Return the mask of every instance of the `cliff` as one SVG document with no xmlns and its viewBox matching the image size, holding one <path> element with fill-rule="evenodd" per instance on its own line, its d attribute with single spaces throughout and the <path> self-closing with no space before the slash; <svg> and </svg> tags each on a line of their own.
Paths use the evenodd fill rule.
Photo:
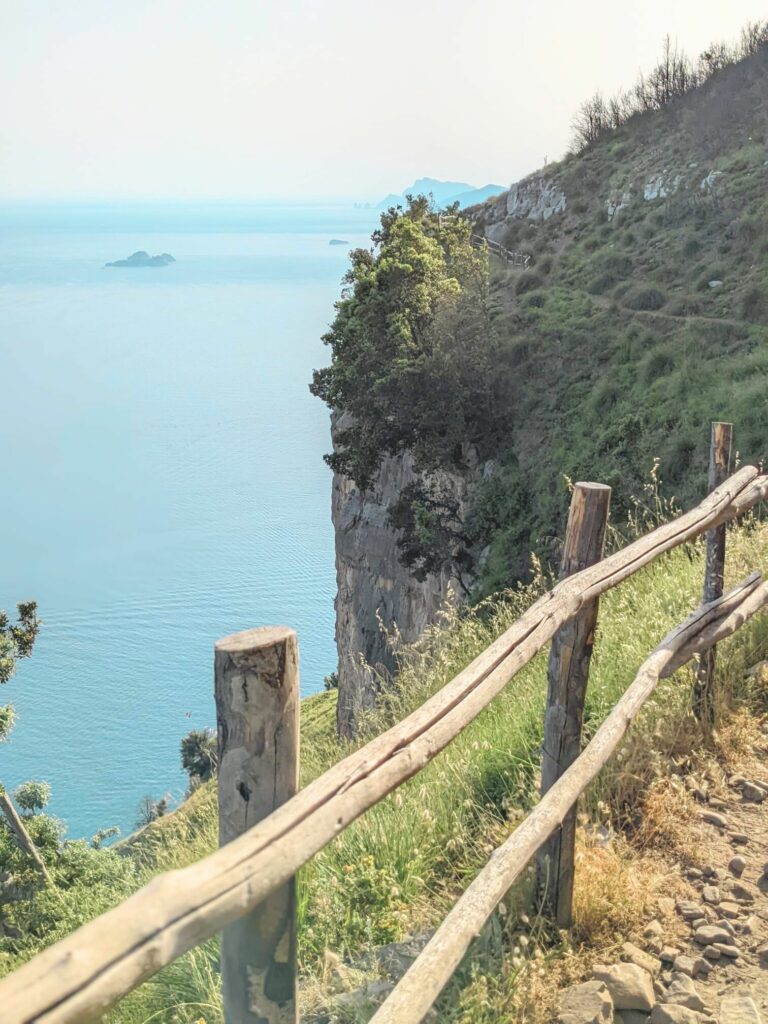
<svg viewBox="0 0 768 1024">
<path fill-rule="evenodd" d="M 415 641 L 445 603 L 460 601 L 462 592 L 450 570 L 428 575 L 421 583 L 400 560 L 397 531 L 389 524 L 389 512 L 405 488 L 419 478 L 410 454 L 385 458 L 372 487 L 363 493 L 350 478 L 335 472 L 332 487 L 332 517 L 335 531 L 337 587 L 336 608 L 336 639 L 338 655 L 338 685 L 337 722 L 340 735 L 353 735 L 359 714 L 372 707 L 383 676 L 395 669 L 395 656 L 390 638 L 394 632 L 404 643 Z M 472 466 L 465 474 L 440 472 L 440 485 L 450 490 L 464 512 L 478 469 Z"/>
</svg>

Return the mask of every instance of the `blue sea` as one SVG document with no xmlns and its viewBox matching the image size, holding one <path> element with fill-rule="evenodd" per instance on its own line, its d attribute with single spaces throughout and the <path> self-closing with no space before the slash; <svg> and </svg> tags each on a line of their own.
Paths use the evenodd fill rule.
<svg viewBox="0 0 768 1024">
<path fill-rule="evenodd" d="M 303 695 L 317 692 L 335 665 L 333 610 L 335 579 L 329 472 L 321 457 L 329 449 L 329 411 L 307 391 L 312 369 L 329 360 L 321 336 L 332 318 L 350 247 L 367 244 L 376 215 L 349 207 L 177 204 L 0 206 L 0 489 L 0 607 L 11 612 L 19 600 L 35 599 L 44 624 L 34 652 L 0 694 L 0 702 L 14 702 L 19 718 L 9 741 L 0 747 L 0 781 L 10 788 L 28 778 L 49 780 L 53 793 L 50 810 L 67 822 L 70 836 L 87 836 L 112 823 L 131 831 L 143 795 L 183 797 L 186 781 L 179 764 L 179 741 L 190 729 L 214 725 L 212 651 L 216 638 L 254 625 L 286 623 L 299 631 Z M 173 254 L 177 262 L 167 267 L 124 269 L 103 267 L 140 249 Z"/>
</svg>

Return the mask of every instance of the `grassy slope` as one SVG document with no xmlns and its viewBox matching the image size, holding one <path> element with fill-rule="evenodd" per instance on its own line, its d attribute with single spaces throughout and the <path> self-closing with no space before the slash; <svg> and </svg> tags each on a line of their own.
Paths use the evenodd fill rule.
<svg viewBox="0 0 768 1024">
<path fill-rule="evenodd" d="M 705 481 L 708 425 L 713 418 L 734 421 L 741 458 L 754 462 L 766 454 L 768 328 L 768 52 L 730 68 L 670 108 L 637 117 L 584 152 L 545 170 L 567 197 L 567 211 L 544 222 L 515 221 L 508 223 L 506 245 L 535 254 L 535 269 L 526 273 L 496 265 L 494 282 L 514 426 L 511 442 L 498 453 L 504 468 L 493 484 L 496 529 L 481 588 L 487 594 L 524 569 L 527 550 L 546 551 L 550 536 L 558 536 L 568 497 L 561 477 L 599 479 L 614 486 L 617 508 L 634 492 L 658 456 L 666 486 L 685 503 L 701 494 Z M 668 198 L 644 201 L 644 185 L 657 175 L 683 180 Z M 629 204 L 609 222 L 606 201 L 629 190 Z M 711 170 L 721 172 L 710 193 L 700 186 Z M 493 218 L 493 202 L 478 208 L 480 222 Z M 723 282 L 719 289 L 708 287 L 714 278 Z"/>
<path fill-rule="evenodd" d="M 545 660 L 541 656 L 518 676 L 503 695 L 440 757 L 417 777 L 354 824 L 303 871 L 300 883 L 300 954 L 304 973 L 319 980 L 327 973 L 329 955 L 351 956 L 373 945 L 395 940 L 437 922 L 534 797 L 545 690 Z M 697 544 L 655 564 L 603 599 L 586 718 L 587 733 L 591 732 L 629 682 L 641 660 L 671 625 L 679 621 L 698 602 L 703 553 Z M 618 758 L 589 797 L 588 810 L 598 816 L 601 797 L 611 806 L 615 820 L 634 825 L 647 792 L 666 767 L 665 752 L 690 750 L 698 741 L 686 712 L 691 675 L 685 670 L 664 685 Z M 458 619 L 448 619 L 428 634 L 420 645 L 403 653 L 402 689 L 369 725 L 375 731 L 406 712 L 449 679 L 518 615 L 545 580 Z M 527 996 L 521 971 L 496 958 L 516 920 L 511 914 L 508 926 L 496 925 L 444 998 L 440 1020 L 483 1024 L 539 1020 L 527 1002 L 543 1006 L 540 992 Z M 179 960 L 119 1005 L 108 1020 L 128 1024 L 154 1021 L 219 1024 L 221 1017 L 216 977 L 215 941 Z M 133 886 L 157 871 L 187 864 L 215 848 L 215 796 L 207 786 L 173 815 L 145 830 L 131 848 L 138 868 Z M 303 779 L 314 776 L 343 754 L 332 738 L 333 693 L 304 704 Z M 727 694 L 749 699 L 742 669 L 768 652 L 768 630 L 758 622 L 723 648 L 720 663 Z M 619 901 L 604 899 L 598 900 L 582 897 L 574 941 L 610 942 L 615 929 L 630 912 L 623 890 Z M 732 531 L 729 552 L 729 583 L 756 567 L 768 568 L 768 525 Z M 53 930 L 40 936 L 40 945 L 68 929 L 61 918 Z M 626 872 L 618 860 L 607 869 L 616 885 Z M 556 970 L 563 951 L 546 953 L 548 971 Z M 112 902 L 125 896 L 125 880 L 115 887 Z M 74 902 L 83 896 L 78 885 L 67 896 Z"/>
</svg>

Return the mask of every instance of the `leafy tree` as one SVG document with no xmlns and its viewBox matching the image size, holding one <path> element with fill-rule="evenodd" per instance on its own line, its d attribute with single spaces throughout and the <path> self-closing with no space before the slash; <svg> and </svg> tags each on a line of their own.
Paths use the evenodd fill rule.
<svg viewBox="0 0 768 1024">
<path fill-rule="evenodd" d="M 0 684 L 6 684 L 15 673 L 17 661 L 30 656 L 40 627 L 36 612 L 37 607 L 35 601 L 18 604 L 18 621 L 15 625 L 11 623 L 6 613 L 0 611 Z M 0 741 L 6 740 L 12 729 L 15 719 L 13 705 L 0 706 Z"/>
<path fill-rule="evenodd" d="M 467 443 L 482 445 L 498 423 L 494 351 L 496 346 L 489 297 L 488 250 L 472 246 L 470 223 L 452 210 L 446 215 L 433 212 L 427 197 L 408 197 L 407 208 L 393 207 L 381 216 L 381 226 L 372 236 L 373 248 L 353 250 L 342 297 L 336 305 L 336 317 L 324 340 L 332 349 L 331 366 L 315 371 L 310 389 L 336 412 L 349 414 L 335 425 L 335 451 L 325 459 L 334 470 L 352 477 L 363 490 L 369 486 L 384 456 L 410 450 L 419 468 L 461 464 Z"/>
<path fill-rule="evenodd" d="M 14 793 L 15 802 L 20 808 L 30 814 L 36 813 L 44 809 L 50 800 L 51 788 L 49 782 L 29 780 L 18 786 Z"/>
<path fill-rule="evenodd" d="M 208 781 L 215 774 L 218 758 L 216 733 L 213 729 L 207 728 L 203 730 L 191 730 L 181 741 L 180 750 L 182 767 L 187 773 L 191 783 Z"/>
</svg>

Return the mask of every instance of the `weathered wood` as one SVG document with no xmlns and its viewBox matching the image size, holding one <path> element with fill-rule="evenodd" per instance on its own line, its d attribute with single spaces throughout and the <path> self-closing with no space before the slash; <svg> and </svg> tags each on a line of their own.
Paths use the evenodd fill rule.
<svg viewBox="0 0 768 1024">
<path fill-rule="evenodd" d="M 295 631 L 286 627 L 269 627 L 240 632 L 220 640 L 215 647 L 215 690 L 218 731 L 218 776 L 219 841 L 222 847 L 245 833 L 296 794 L 298 787 L 299 719 L 298 645 Z M 222 933 L 221 968 L 225 1024 L 298 1024 L 297 989 L 295 877 L 290 879 L 249 913 L 231 923 Z"/>
<path fill-rule="evenodd" d="M 543 797 L 580 754 L 583 714 L 599 602 L 596 598 L 583 606 L 580 613 L 563 625 L 553 638 L 548 665 L 548 692 L 542 753 L 541 793 Z M 602 557 L 612 489 L 599 483 L 581 482 L 574 484 L 559 575 L 563 579 L 598 562 Z M 538 889 L 548 913 L 561 928 L 570 928 L 575 854 L 576 812 L 575 806 L 565 818 L 561 827 L 538 852 Z"/>
<path fill-rule="evenodd" d="M 668 635 L 643 664 L 633 682 L 600 727 L 579 758 L 554 785 L 524 821 L 495 852 L 441 924 L 422 952 L 388 998 L 371 1019 L 370 1024 L 420 1024 L 490 916 L 511 886 L 519 877 L 542 843 L 562 822 L 573 804 L 600 772 L 620 743 L 631 723 L 655 689 L 660 679 L 673 667 L 680 667 L 680 656 L 687 651 L 687 658 L 734 633 L 750 616 L 768 605 L 768 586 L 757 573 L 712 605 L 702 607 Z"/>
<path fill-rule="evenodd" d="M 726 538 L 726 525 L 722 524 L 709 531 L 706 536 L 706 558 L 703 602 L 710 602 L 722 595 L 724 587 L 724 577 Z M 696 717 L 708 726 L 714 725 L 714 678 L 716 651 L 714 645 L 703 654 L 698 668 L 693 694 L 693 707 Z M 728 475 L 730 469 L 733 435 L 732 423 L 713 422 L 711 428 L 710 456 L 708 479 L 708 487 L 710 491 L 721 485 Z"/>
<path fill-rule="evenodd" d="M 161 875 L 117 907 L 41 953 L 0 983 L 3 1024 L 61 1024 L 94 1019 L 160 968 L 254 908 L 358 816 L 420 770 L 455 738 L 580 608 L 666 552 L 747 509 L 768 495 L 768 478 L 747 466 L 690 512 L 662 526 L 594 566 L 557 584 L 447 685 L 404 720 L 337 764 L 254 828 L 191 867 Z"/>
<path fill-rule="evenodd" d="M 29 834 L 10 796 L 5 789 L 0 787 L 0 808 L 8 824 L 15 836 L 19 846 L 31 859 L 48 887 L 55 889 L 55 884 L 41 856 Z"/>
</svg>

